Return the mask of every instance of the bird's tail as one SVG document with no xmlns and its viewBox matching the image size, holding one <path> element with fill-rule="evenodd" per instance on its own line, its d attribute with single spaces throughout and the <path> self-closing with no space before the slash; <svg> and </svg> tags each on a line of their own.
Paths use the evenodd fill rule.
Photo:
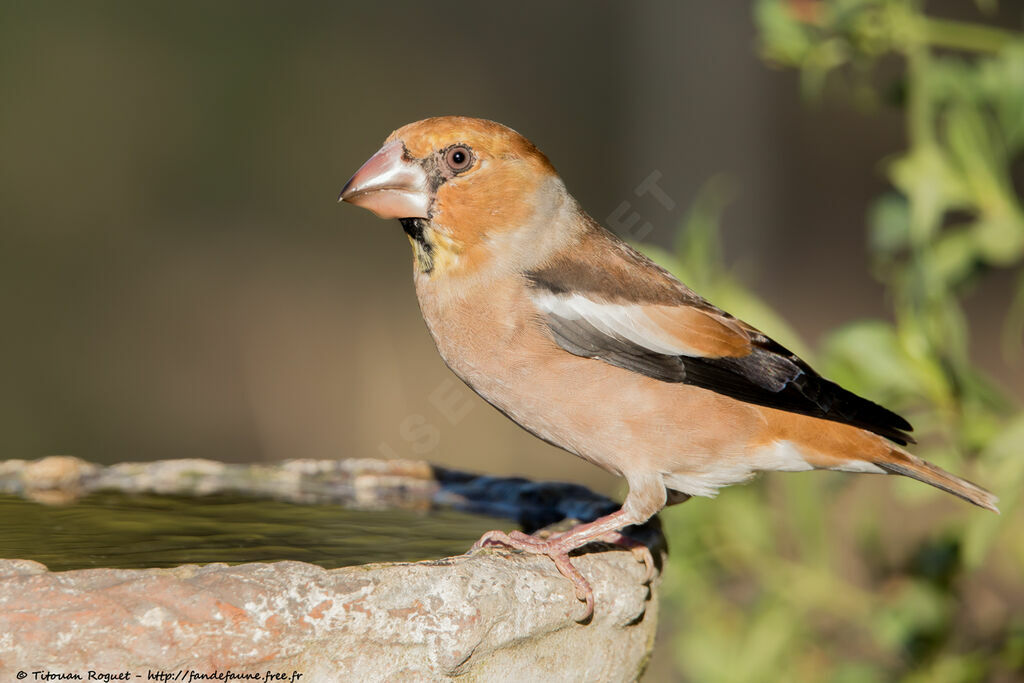
<svg viewBox="0 0 1024 683">
<path fill-rule="evenodd" d="M 875 460 L 874 464 L 889 473 L 910 477 L 957 496 L 978 506 L 999 513 L 996 504 L 999 500 L 994 494 L 966 480 L 956 476 L 901 449 L 892 447 L 886 458 Z"/>
</svg>

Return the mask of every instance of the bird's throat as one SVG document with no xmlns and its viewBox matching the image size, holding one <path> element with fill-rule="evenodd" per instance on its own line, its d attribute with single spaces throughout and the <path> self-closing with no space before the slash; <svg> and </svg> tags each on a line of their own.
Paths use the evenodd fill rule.
<svg viewBox="0 0 1024 683">
<path fill-rule="evenodd" d="M 448 276 L 464 272 L 466 267 L 472 265 L 472 259 L 467 259 L 468 254 L 463 243 L 429 220 L 416 218 L 399 219 L 413 248 L 416 268 L 420 273 L 435 278 L 439 276 Z"/>
<path fill-rule="evenodd" d="M 419 271 L 425 274 L 430 274 L 434 267 L 434 247 L 427 238 L 427 221 L 420 218 L 401 218 L 400 222 L 413 247 L 416 265 Z"/>
</svg>

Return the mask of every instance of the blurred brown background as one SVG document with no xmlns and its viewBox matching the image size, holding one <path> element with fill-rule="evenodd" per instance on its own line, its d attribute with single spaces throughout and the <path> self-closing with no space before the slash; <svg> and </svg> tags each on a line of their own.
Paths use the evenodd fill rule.
<svg viewBox="0 0 1024 683">
<path fill-rule="evenodd" d="M 887 314 L 881 288 L 870 278 L 863 243 L 867 203 L 885 188 L 876 161 L 903 146 L 899 112 L 854 113 L 845 105 L 801 103 L 795 72 L 769 70 L 757 56 L 750 7 L 744 3 L 698 2 L 339 3 L 201 2 L 124 2 L 2 3 L 0 11 L 0 289 L 0 458 L 32 458 L 63 452 L 99 462 L 184 457 L 253 461 L 300 457 L 403 456 L 479 471 L 575 480 L 614 492 L 614 479 L 530 437 L 456 383 L 438 358 L 415 307 L 408 246 L 399 226 L 334 201 L 343 183 L 395 127 L 427 116 L 456 113 L 496 119 L 526 134 L 548 155 L 583 206 L 602 222 L 624 201 L 655 228 L 649 239 L 667 245 L 695 193 L 713 174 L 728 173 L 739 190 L 723 221 L 727 260 L 812 343 L 825 330 L 858 317 Z M 998 280 L 970 301 L 976 353 L 1009 387 L 1021 386 L 1022 368 L 1006 368 L 998 353 L 998 325 L 1009 298 Z M 655 170 L 675 209 L 632 191 Z M 938 14 L 968 3 L 931 3 Z"/>
</svg>

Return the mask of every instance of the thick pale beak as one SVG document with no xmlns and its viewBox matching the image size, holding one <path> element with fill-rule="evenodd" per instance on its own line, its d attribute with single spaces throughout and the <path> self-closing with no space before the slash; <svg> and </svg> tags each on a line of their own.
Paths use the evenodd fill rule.
<svg viewBox="0 0 1024 683">
<path fill-rule="evenodd" d="M 426 173 L 419 163 L 405 159 L 402 141 L 397 140 L 386 144 L 357 171 L 342 189 L 339 199 L 367 209 L 382 218 L 428 218 L 430 200 Z"/>
</svg>

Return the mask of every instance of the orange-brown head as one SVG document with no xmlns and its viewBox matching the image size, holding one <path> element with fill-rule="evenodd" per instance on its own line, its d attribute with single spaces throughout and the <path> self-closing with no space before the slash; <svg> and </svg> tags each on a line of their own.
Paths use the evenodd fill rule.
<svg viewBox="0 0 1024 683">
<path fill-rule="evenodd" d="M 420 271 L 473 269 L 486 259 L 487 246 L 507 235 L 535 224 L 540 213 L 564 201 L 564 189 L 551 163 L 530 141 L 512 129 L 492 121 L 466 117 L 448 116 L 425 119 L 402 127 L 389 135 L 383 147 L 356 172 L 342 191 L 340 199 L 371 210 L 380 217 L 400 219 L 414 246 Z"/>
</svg>

